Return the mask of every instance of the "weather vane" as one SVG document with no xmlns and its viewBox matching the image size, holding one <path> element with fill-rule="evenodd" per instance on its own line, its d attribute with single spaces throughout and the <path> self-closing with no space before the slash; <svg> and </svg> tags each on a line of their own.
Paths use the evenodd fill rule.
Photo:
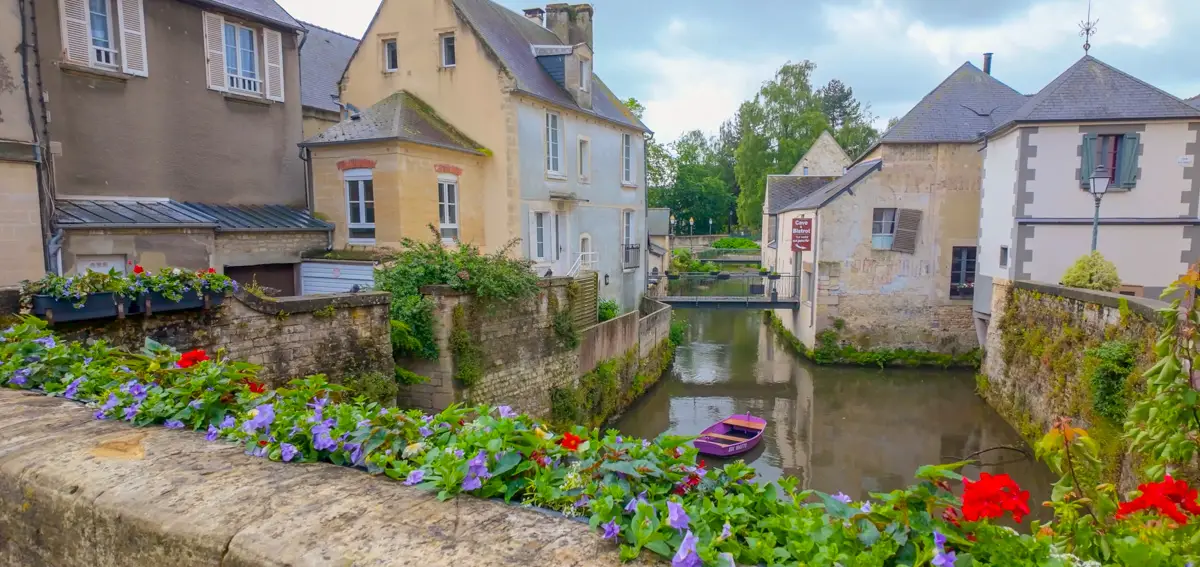
<svg viewBox="0 0 1200 567">
<path fill-rule="evenodd" d="M 1085 38 L 1085 42 L 1083 46 L 1086 56 L 1090 48 L 1090 37 L 1096 33 L 1096 26 L 1098 20 L 1091 20 L 1091 0 L 1089 0 L 1087 18 L 1085 21 L 1079 23 L 1080 30 L 1079 35 Z"/>
</svg>

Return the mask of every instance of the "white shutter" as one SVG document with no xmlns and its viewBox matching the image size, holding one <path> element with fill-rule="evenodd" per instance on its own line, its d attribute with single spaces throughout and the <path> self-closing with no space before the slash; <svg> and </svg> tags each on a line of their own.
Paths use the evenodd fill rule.
<svg viewBox="0 0 1200 567">
<path fill-rule="evenodd" d="M 207 87 L 212 90 L 227 91 L 226 65 L 224 43 L 224 19 L 219 15 L 204 11 L 203 20 Z"/>
<path fill-rule="evenodd" d="M 536 251 L 536 219 L 534 211 L 530 211 L 528 215 L 528 232 L 527 236 L 529 247 L 528 259 L 536 261 L 538 259 Z"/>
<path fill-rule="evenodd" d="M 121 53 L 124 71 L 130 74 L 144 77 L 148 75 L 145 22 L 142 0 L 118 0 L 118 13 L 121 35 Z"/>
<path fill-rule="evenodd" d="M 265 92 L 268 99 L 280 102 L 284 101 L 283 63 L 282 40 L 280 32 L 268 29 L 263 29 L 265 72 Z"/>
<path fill-rule="evenodd" d="M 90 33 L 87 0 L 59 0 L 62 17 L 62 35 L 63 59 L 68 62 L 81 65 L 89 65 L 91 60 L 90 55 Z"/>
</svg>

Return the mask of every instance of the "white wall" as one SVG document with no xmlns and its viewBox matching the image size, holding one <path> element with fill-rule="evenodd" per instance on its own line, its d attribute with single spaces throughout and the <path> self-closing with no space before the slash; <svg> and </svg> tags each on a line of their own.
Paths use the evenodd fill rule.
<svg viewBox="0 0 1200 567">
<path fill-rule="evenodd" d="M 1009 279 L 1014 262 L 1015 244 L 1011 241 L 1014 224 L 1013 216 L 1019 140 L 1019 128 L 1003 136 L 988 141 L 983 167 L 980 234 L 977 261 L 977 275 Z M 1001 268 L 999 264 L 1000 246 L 1009 246 L 1008 268 Z"/>
<path fill-rule="evenodd" d="M 1123 284 L 1153 287 L 1164 287 L 1187 271 L 1188 266 L 1181 258 L 1187 242 L 1184 238 L 1184 225 L 1100 225 L 1097 250 L 1116 265 Z M 1028 244 L 1032 252 L 1032 261 L 1025 264 L 1033 281 L 1058 283 L 1069 266 L 1081 256 L 1090 252 L 1092 228 L 1090 224 L 1072 225 L 1037 225 Z"/>
</svg>

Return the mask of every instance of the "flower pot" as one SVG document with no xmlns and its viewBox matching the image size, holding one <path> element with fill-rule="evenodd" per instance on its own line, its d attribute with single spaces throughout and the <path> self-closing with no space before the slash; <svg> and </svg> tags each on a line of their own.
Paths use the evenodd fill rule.
<svg viewBox="0 0 1200 567">
<path fill-rule="evenodd" d="M 760 276 L 764 276 L 764 277 L 769 275 L 769 271 L 765 270 L 760 270 L 759 272 Z"/>
<path fill-rule="evenodd" d="M 681 278 L 680 274 L 674 273 L 667 273 L 667 278 L 670 280 L 677 280 Z"/>
<path fill-rule="evenodd" d="M 203 294 L 193 291 L 185 292 L 181 298 L 177 301 L 164 297 L 160 292 L 151 291 L 139 295 L 136 305 L 137 312 L 148 314 L 194 309 L 200 309 L 220 305 L 224 299 L 224 294 L 207 293 Z"/>
<path fill-rule="evenodd" d="M 731 275 L 727 273 L 719 272 L 716 275 L 717 279 L 722 280 L 726 280 L 730 279 Z"/>
<path fill-rule="evenodd" d="M 128 305 L 126 298 L 119 298 L 112 292 L 88 294 L 82 306 L 76 308 L 72 301 L 67 299 L 59 299 L 49 295 L 34 295 L 32 299 L 32 313 L 51 322 L 59 322 L 118 317 L 118 299 Z"/>
<path fill-rule="evenodd" d="M 781 275 L 779 274 L 771 274 L 766 277 L 771 280 L 777 280 L 781 279 Z"/>
</svg>

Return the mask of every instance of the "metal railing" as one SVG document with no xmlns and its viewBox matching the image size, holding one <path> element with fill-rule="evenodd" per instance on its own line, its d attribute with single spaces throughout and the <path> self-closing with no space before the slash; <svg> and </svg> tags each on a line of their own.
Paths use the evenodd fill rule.
<svg viewBox="0 0 1200 567">
<path fill-rule="evenodd" d="M 624 247 L 624 251 L 622 265 L 622 269 L 628 269 L 640 267 L 641 252 L 641 248 L 639 244 L 626 244 Z"/>
<path fill-rule="evenodd" d="M 669 275 L 668 292 L 669 296 L 694 297 L 755 297 L 768 298 L 774 301 L 781 300 L 796 300 L 801 298 L 800 276 L 791 275 L 763 275 L 757 272 L 735 273 L 710 273 L 689 272 Z"/>
<path fill-rule="evenodd" d="M 93 46 L 93 57 L 96 64 L 107 67 L 117 67 L 117 52 L 114 50 L 98 46 Z"/>
<path fill-rule="evenodd" d="M 578 274 L 581 270 L 594 270 L 598 260 L 598 252 L 580 252 L 566 275 L 573 277 Z"/>
<path fill-rule="evenodd" d="M 227 76 L 228 78 L 228 84 L 229 88 L 238 91 L 248 92 L 257 94 L 261 92 L 261 81 L 256 79 L 231 74 Z"/>
</svg>

